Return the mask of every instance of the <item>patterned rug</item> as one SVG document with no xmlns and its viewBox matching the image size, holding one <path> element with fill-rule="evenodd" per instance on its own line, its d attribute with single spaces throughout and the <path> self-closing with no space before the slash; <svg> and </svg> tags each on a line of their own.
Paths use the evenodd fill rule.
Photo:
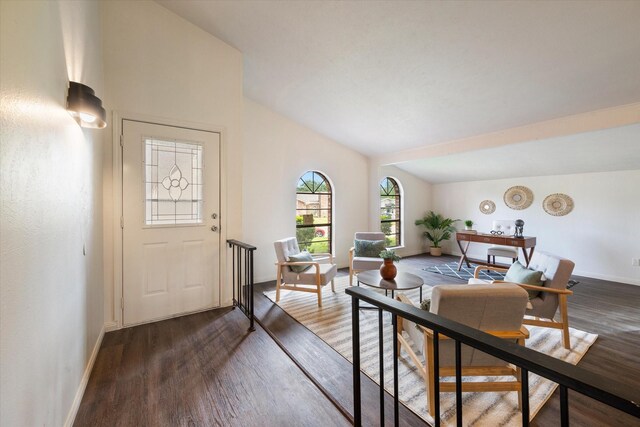
<svg viewBox="0 0 640 427">
<path fill-rule="evenodd" d="M 449 263 L 445 263 L 422 269 L 426 271 L 452 277 L 458 278 L 466 281 L 467 280 L 474 277 L 474 272 L 478 264 L 470 263 L 471 267 L 467 267 L 465 263 L 458 272 L 458 262 L 451 262 Z M 488 280 L 503 280 L 505 275 L 504 273 L 488 270 L 481 270 L 478 278 Z M 576 280 L 568 280 L 567 289 L 571 288 L 580 282 Z"/>
<path fill-rule="evenodd" d="M 455 277 L 466 281 L 467 280 L 474 277 L 474 271 L 478 264 L 472 263 L 470 268 L 463 263 L 463 265 L 460 271 L 458 271 L 458 262 L 452 262 L 448 263 L 445 263 L 422 269 L 426 271 L 451 277 Z M 479 279 L 494 280 L 503 280 L 505 275 L 504 273 L 488 270 L 481 270 Z"/>
<path fill-rule="evenodd" d="M 323 308 L 318 308 L 316 295 L 300 292 L 282 291 L 279 306 L 292 317 L 305 326 L 348 360 L 352 362 L 351 315 L 350 297 L 343 292 L 348 286 L 348 277 L 340 277 L 335 279 L 336 293 L 332 293 L 329 285 L 323 289 Z M 521 413 L 517 408 L 517 393 L 513 392 L 463 393 L 463 425 L 521 426 Z M 530 337 L 526 343 L 528 347 L 573 364 L 577 364 L 597 338 L 597 335 L 570 328 L 572 350 L 566 350 L 561 344 L 561 330 L 528 326 Z M 399 361 L 399 385 L 401 402 L 426 421 L 433 425 L 433 419 L 427 411 L 424 381 L 406 353 L 402 350 Z M 379 382 L 377 310 L 360 310 L 361 350 L 361 370 L 374 381 Z M 537 375 L 529 374 L 530 414 L 532 419 L 549 398 L 558 385 Z M 393 358 L 391 345 L 392 331 L 390 316 L 385 319 L 384 333 L 385 389 L 393 394 Z M 441 415 L 442 425 L 456 425 L 455 393 L 441 393 Z M 405 292 L 414 302 L 418 302 L 418 289 Z M 263 293 L 275 302 L 275 290 Z M 425 285 L 424 296 L 430 295 L 430 288 Z"/>
</svg>

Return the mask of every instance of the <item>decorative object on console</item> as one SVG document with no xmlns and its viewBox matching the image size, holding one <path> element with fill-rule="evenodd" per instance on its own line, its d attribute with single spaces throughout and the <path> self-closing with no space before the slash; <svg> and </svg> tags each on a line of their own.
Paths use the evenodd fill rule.
<svg viewBox="0 0 640 427">
<path fill-rule="evenodd" d="M 465 223 L 465 230 L 469 231 L 473 230 L 473 226 L 474 222 L 471 220 L 466 220 Z"/>
<path fill-rule="evenodd" d="M 543 209 L 549 214 L 553 216 L 563 216 L 569 214 L 573 210 L 574 204 L 573 199 L 569 196 L 565 194 L 560 193 L 556 193 L 547 196 L 543 202 Z"/>
<path fill-rule="evenodd" d="M 380 273 L 382 278 L 386 280 L 392 280 L 396 277 L 397 273 L 397 268 L 394 264 L 394 261 L 398 261 L 402 258 L 400 256 L 396 255 L 394 250 L 385 249 L 379 253 L 379 257 L 383 259 L 384 261 L 383 265 L 380 268 Z"/>
<path fill-rule="evenodd" d="M 446 218 L 439 214 L 437 214 L 433 211 L 429 211 L 423 218 L 415 221 L 415 225 L 422 225 L 427 229 L 422 235 L 434 244 L 430 248 L 430 254 L 433 256 L 441 256 L 442 252 L 442 248 L 439 245 L 441 241 L 450 239 L 452 235 L 456 230 L 452 224 L 460 220 L 456 219 Z"/>
<path fill-rule="evenodd" d="M 523 220 L 519 219 L 518 218 L 515 222 L 515 228 L 514 237 L 517 238 L 524 238 L 523 232 L 524 222 Z"/>
<path fill-rule="evenodd" d="M 480 211 L 484 214 L 490 214 L 494 212 L 496 208 L 496 206 L 494 202 L 490 200 L 485 200 L 480 203 L 479 207 Z"/>
<path fill-rule="evenodd" d="M 517 210 L 522 210 L 528 208 L 532 204 L 533 200 L 533 194 L 531 190 L 527 187 L 523 186 L 515 186 L 508 189 L 504 194 L 504 201 L 507 206 L 512 209 Z"/>
</svg>

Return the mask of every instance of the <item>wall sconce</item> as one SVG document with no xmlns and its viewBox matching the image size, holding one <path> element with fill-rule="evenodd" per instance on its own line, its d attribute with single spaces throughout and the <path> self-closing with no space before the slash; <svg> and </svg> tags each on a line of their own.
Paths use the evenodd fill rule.
<svg viewBox="0 0 640 427">
<path fill-rule="evenodd" d="M 94 90 L 87 86 L 76 82 L 71 81 L 69 87 L 67 102 L 67 109 L 81 127 L 90 128 L 106 128 L 106 111 L 102 106 L 102 102 L 95 94 Z"/>
</svg>

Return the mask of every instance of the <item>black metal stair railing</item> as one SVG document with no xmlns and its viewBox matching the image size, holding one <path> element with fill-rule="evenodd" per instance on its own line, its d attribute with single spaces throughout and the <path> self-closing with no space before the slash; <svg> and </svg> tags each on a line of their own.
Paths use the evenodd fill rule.
<svg viewBox="0 0 640 427">
<path fill-rule="evenodd" d="M 249 330 L 254 332 L 254 297 L 253 293 L 254 277 L 254 263 L 253 254 L 257 247 L 236 240 L 230 239 L 227 243 L 232 252 L 232 272 L 233 294 L 233 306 L 241 309 L 244 314 L 249 318 L 250 324 Z"/>
<path fill-rule="evenodd" d="M 562 426 L 569 426 L 568 389 L 573 390 L 640 419 L 640 397 L 637 390 L 632 390 L 629 386 L 512 342 L 508 342 L 478 330 L 381 295 L 370 290 L 357 287 L 352 287 L 345 290 L 352 300 L 352 325 L 354 408 L 354 426 L 360 426 L 362 422 L 360 378 L 360 300 L 378 308 L 379 319 L 378 335 L 380 351 L 380 366 L 381 384 L 383 384 L 383 327 L 382 320 L 384 311 L 391 313 L 393 330 L 394 418 L 394 425 L 399 426 L 398 369 L 398 357 L 397 320 L 398 316 L 434 331 L 434 377 L 439 379 L 439 334 L 443 335 L 455 341 L 456 373 L 456 420 L 458 426 L 462 426 L 461 345 L 464 344 L 496 357 L 521 368 L 522 382 L 522 426 L 529 426 L 528 372 L 535 373 L 560 385 L 560 421 Z M 439 381 L 435 381 L 434 399 L 435 407 L 435 427 L 440 425 Z M 384 387 L 380 386 L 380 414 L 381 426 L 384 422 Z"/>
</svg>

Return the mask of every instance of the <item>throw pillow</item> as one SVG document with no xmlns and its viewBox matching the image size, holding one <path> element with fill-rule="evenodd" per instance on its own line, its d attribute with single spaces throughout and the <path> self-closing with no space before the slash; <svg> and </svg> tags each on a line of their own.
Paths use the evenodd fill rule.
<svg viewBox="0 0 640 427">
<path fill-rule="evenodd" d="M 541 286 L 544 284 L 541 278 L 543 274 L 541 271 L 536 271 L 526 268 L 518 261 L 517 261 L 511 265 L 504 278 L 504 281 L 509 282 L 532 285 Z M 527 290 L 530 299 L 536 298 L 540 293 L 539 291 Z"/>
<path fill-rule="evenodd" d="M 385 249 L 385 240 L 362 240 L 356 239 L 354 246 L 354 255 L 357 257 L 368 257 L 379 258 L 379 253 Z"/>
<path fill-rule="evenodd" d="M 309 262 L 313 261 L 313 257 L 311 255 L 308 251 L 303 251 L 295 255 L 291 255 L 287 258 L 289 262 L 305 262 L 309 261 Z M 311 268 L 311 265 L 293 265 L 289 267 L 292 272 L 301 273 Z"/>
</svg>

